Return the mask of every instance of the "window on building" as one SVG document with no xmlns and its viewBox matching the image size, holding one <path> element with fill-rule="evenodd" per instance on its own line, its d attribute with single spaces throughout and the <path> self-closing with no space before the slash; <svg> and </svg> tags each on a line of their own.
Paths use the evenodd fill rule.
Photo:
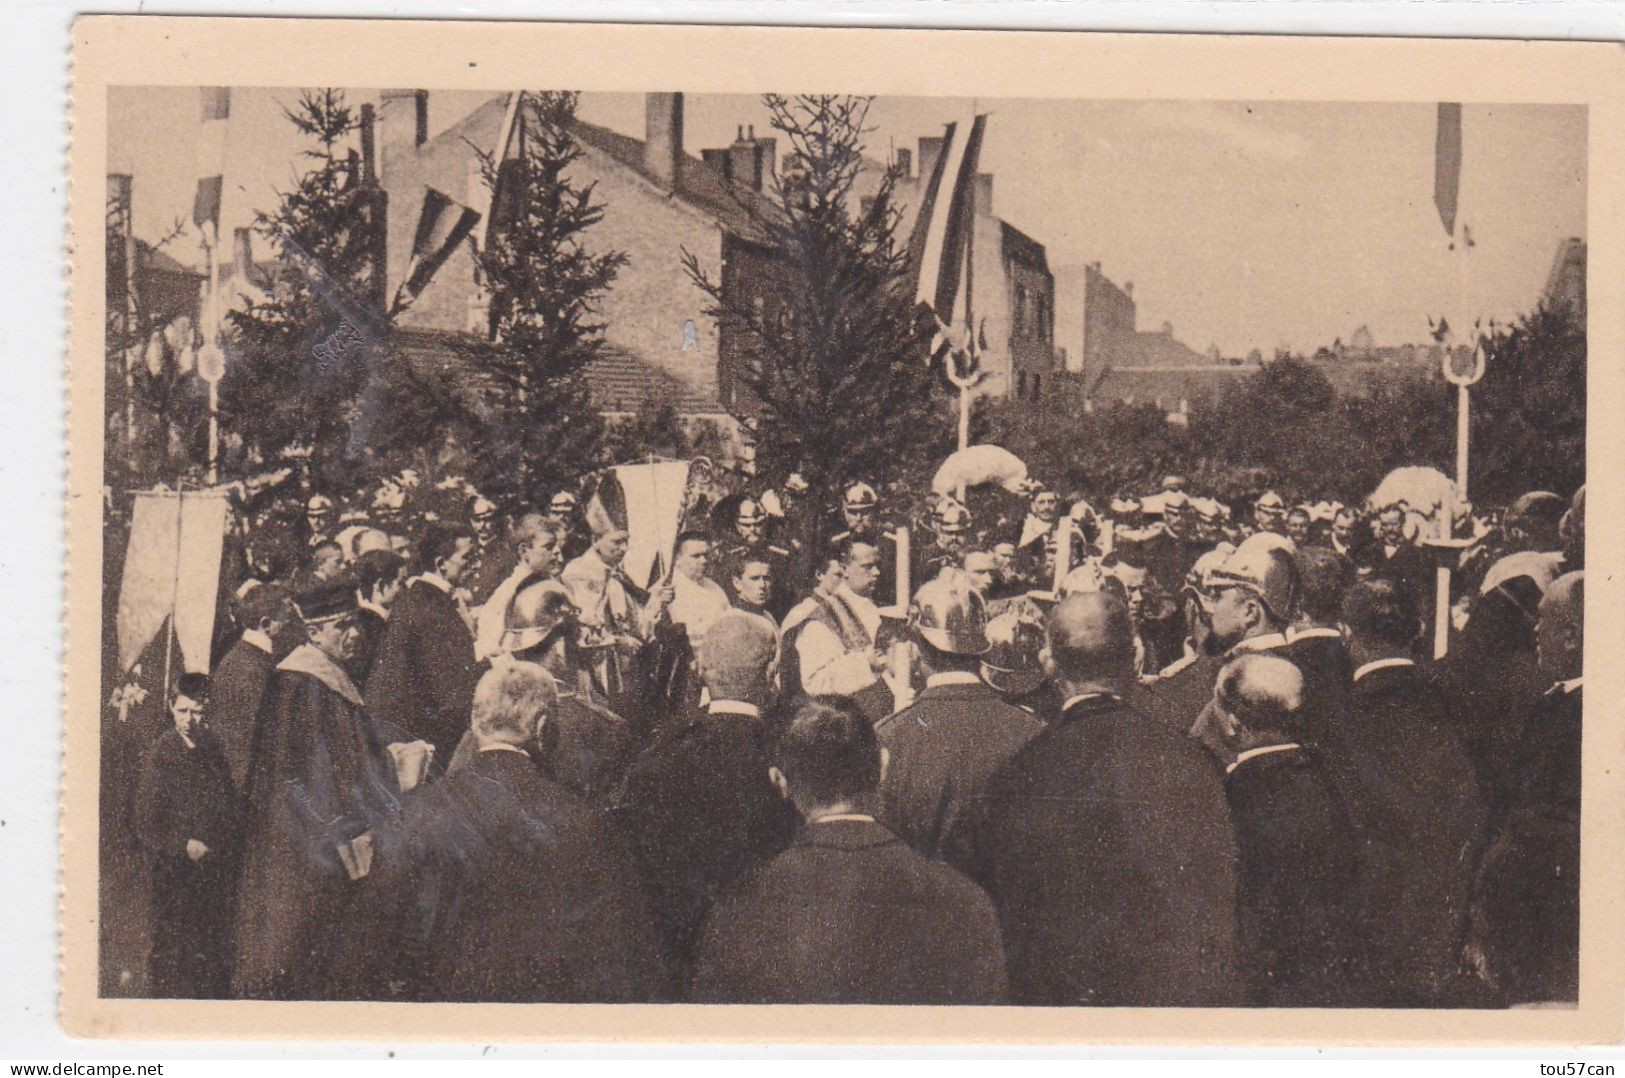
<svg viewBox="0 0 1625 1078">
<path fill-rule="evenodd" d="M 682 339 L 681 350 L 686 351 L 699 351 L 699 346 L 696 322 L 690 318 L 684 322 L 682 330 Z"/>
<path fill-rule="evenodd" d="M 1041 374 L 1034 372 L 1032 382 L 1032 396 L 1035 401 L 1041 397 Z"/>
<path fill-rule="evenodd" d="M 1025 399 L 1026 395 L 1027 381 L 1027 376 L 1025 370 L 1018 372 L 1018 386 L 1017 393 L 1018 399 Z"/>
</svg>

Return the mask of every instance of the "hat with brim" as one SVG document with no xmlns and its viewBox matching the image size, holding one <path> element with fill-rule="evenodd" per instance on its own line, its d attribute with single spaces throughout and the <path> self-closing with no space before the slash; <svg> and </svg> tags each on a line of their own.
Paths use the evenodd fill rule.
<svg viewBox="0 0 1625 1078">
<path fill-rule="evenodd" d="M 358 599 L 354 582 L 347 580 L 339 580 L 324 583 L 301 592 L 295 600 L 295 608 L 302 621 L 308 625 L 320 624 L 335 621 L 356 613 L 358 609 Z"/>
</svg>

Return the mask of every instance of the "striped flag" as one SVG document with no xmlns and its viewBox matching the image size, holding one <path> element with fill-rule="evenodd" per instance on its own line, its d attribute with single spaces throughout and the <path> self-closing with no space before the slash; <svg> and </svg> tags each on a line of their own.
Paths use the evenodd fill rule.
<svg viewBox="0 0 1625 1078">
<path fill-rule="evenodd" d="M 929 363 L 942 359 L 952 346 L 948 333 L 959 315 L 968 319 L 971 312 L 959 310 L 959 301 L 974 220 L 973 194 L 980 149 L 988 116 L 980 114 L 964 129 L 956 122 L 945 126 L 943 144 L 923 195 L 910 244 L 910 261 L 917 274 L 916 301 L 935 319 L 937 330 L 928 357 Z"/>
<path fill-rule="evenodd" d="M 1457 213 L 1462 155 L 1462 107 L 1460 103 L 1442 103 L 1438 105 L 1436 140 L 1435 185 L 1434 200 L 1442 224 L 1447 234 L 1454 236 Z"/>
<path fill-rule="evenodd" d="M 199 173 L 193 209 L 193 221 L 200 229 L 210 227 L 218 231 L 222 197 L 227 125 L 230 111 L 230 87 L 204 87 L 200 89 L 201 105 L 200 114 L 201 126 L 198 155 Z"/>
<path fill-rule="evenodd" d="M 458 246 L 467 238 L 482 217 L 474 210 L 459 204 L 435 189 L 426 188 L 405 279 L 397 291 L 393 304 L 394 311 L 402 310 L 418 297 L 434 275 Z"/>
</svg>

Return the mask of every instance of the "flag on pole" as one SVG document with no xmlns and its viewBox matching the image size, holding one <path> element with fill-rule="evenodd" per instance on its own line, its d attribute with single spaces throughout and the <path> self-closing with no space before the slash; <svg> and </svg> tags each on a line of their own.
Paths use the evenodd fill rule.
<svg viewBox="0 0 1625 1078">
<path fill-rule="evenodd" d="M 199 170 L 192 217 L 196 227 L 218 231 L 222 198 L 227 124 L 230 110 L 230 87 L 202 87 L 200 91 L 201 105 L 200 112 L 201 130 L 198 155 Z"/>
<path fill-rule="evenodd" d="M 1462 155 L 1462 107 L 1460 103 L 1439 103 L 1438 110 L 1436 141 L 1435 184 L 1434 201 L 1446 234 L 1454 236 L 1457 213 Z"/>
<path fill-rule="evenodd" d="M 470 234 L 482 217 L 478 212 L 455 202 L 447 196 L 432 188 L 426 188 L 405 279 L 398 290 L 394 300 L 395 310 L 402 309 L 418 297 L 434 275 L 455 250 Z"/>
<path fill-rule="evenodd" d="M 522 110 L 524 95 L 523 91 L 515 91 L 510 95 L 494 154 L 497 170 L 497 182 L 489 192 L 489 201 L 479 225 L 476 243 L 480 250 L 487 250 L 490 231 L 498 216 L 499 202 L 505 195 L 504 175 L 512 171 L 507 162 L 520 158 L 523 148 L 522 136 L 524 121 Z"/>
<path fill-rule="evenodd" d="M 135 495 L 129 539 L 119 593 L 116 627 L 120 671 L 128 671 L 164 624 L 172 625 L 180 651 L 176 664 L 189 672 L 208 673 L 227 514 L 227 496 L 221 491 L 142 492 Z"/>
<path fill-rule="evenodd" d="M 964 129 L 956 122 L 945 126 L 943 144 L 924 193 L 910 243 L 911 264 L 917 274 L 916 301 L 934 316 L 938 329 L 927 360 L 933 363 L 943 357 L 951 345 L 946 332 L 956 318 L 965 259 L 974 222 L 973 189 L 987 116 L 981 113 Z"/>
</svg>

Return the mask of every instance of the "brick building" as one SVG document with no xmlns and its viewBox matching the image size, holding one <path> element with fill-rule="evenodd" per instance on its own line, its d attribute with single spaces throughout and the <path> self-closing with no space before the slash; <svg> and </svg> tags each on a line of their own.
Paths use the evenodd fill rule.
<svg viewBox="0 0 1625 1078">
<path fill-rule="evenodd" d="M 757 287 L 764 274 L 747 272 L 746 264 L 765 255 L 738 200 L 741 186 L 759 188 L 773 166 L 773 140 L 753 138 L 697 159 L 684 150 L 683 96 L 677 93 L 650 93 L 645 97 L 645 138 L 639 140 L 578 120 L 574 132 L 583 155 L 571 168 L 574 183 L 593 184 L 604 214 L 587 235 L 593 249 L 623 251 L 629 259 L 602 300 L 598 315 L 605 326 L 606 354 L 587 369 L 586 377 L 597 407 L 610 416 L 630 414 L 647 402 L 670 403 L 684 420 L 710 420 L 737 434 L 728 406 L 735 390 L 725 372 L 730 344 L 705 314 L 706 298 L 683 272 L 682 252 L 693 252 L 704 271 L 735 287 Z M 509 125 L 527 121 L 513 94 L 499 94 L 432 139 L 427 138 L 430 94 L 423 90 L 385 90 L 380 97 L 380 181 L 388 197 L 387 258 L 388 295 L 405 276 L 425 188 L 432 188 L 488 217 L 491 203 L 475 150 L 496 153 Z M 461 244 L 399 321 L 401 334 L 420 361 L 432 361 L 443 336 L 484 331 L 487 302 L 475 279 L 472 250 Z"/>
<path fill-rule="evenodd" d="M 977 390 L 980 394 L 1038 399 L 1058 370 L 1055 347 L 1056 287 L 1044 244 L 994 214 L 994 177 L 986 173 L 977 175 L 974 191 L 973 257 L 971 263 L 971 301 L 980 340 L 986 340 L 981 359 L 987 377 Z M 918 143 L 918 162 L 908 148 L 896 151 L 896 160 L 904 175 L 895 188 L 894 201 L 901 213 L 898 237 L 903 243 L 913 231 L 920 200 L 944 145 L 941 137 L 922 137 Z M 859 177 L 856 193 L 860 202 L 877 191 L 885 165 L 870 161 Z"/>
</svg>

